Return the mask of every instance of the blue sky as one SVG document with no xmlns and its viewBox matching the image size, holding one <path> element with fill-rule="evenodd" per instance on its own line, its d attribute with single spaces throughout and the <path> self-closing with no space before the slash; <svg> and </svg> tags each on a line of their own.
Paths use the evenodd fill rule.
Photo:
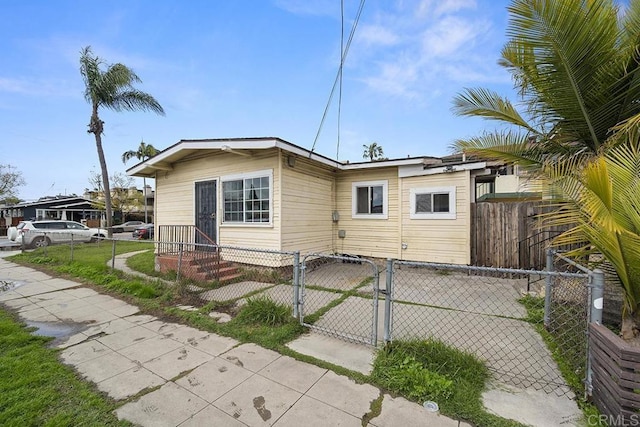
<svg viewBox="0 0 640 427">
<path fill-rule="evenodd" d="M 116 0 L 104 2 L 34 0 L 4 3 L 0 28 L 0 131 L 0 164 L 10 164 L 22 172 L 27 184 L 19 189 L 19 197 L 28 200 L 55 194 L 80 194 L 89 186 L 91 171 L 100 171 L 93 135 L 86 133 L 91 108 L 84 99 L 78 60 L 81 48 L 88 45 L 108 63 L 120 62 L 132 68 L 144 82 L 137 87 L 153 95 L 167 111 L 164 117 L 150 113 L 101 111 L 106 130 L 103 139 L 110 175 L 127 169 L 120 159 L 123 152 L 137 148 L 141 139 L 161 150 L 183 139 L 276 136 L 311 150 L 336 75 L 340 53 L 340 0 L 203 0 L 177 1 Z M 379 143 L 388 158 L 425 155 L 446 155 L 453 140 L 477 134 L 492 124 L 474 119 L 455 117 L 451 112 L 452 98 L 465 87 L 488 87 L 513 98 L 513 85 L 507 72 L 497 65 L 507 26 L 507 0 L 370 0 L 366 2 L 344 67 L 339 148 L 336 92 L 314 151 L 339 160 L 362 161 L 362 144 Z M 345 0 L 345 42 L 351 29 L 360 1 Z"/>
</svg>

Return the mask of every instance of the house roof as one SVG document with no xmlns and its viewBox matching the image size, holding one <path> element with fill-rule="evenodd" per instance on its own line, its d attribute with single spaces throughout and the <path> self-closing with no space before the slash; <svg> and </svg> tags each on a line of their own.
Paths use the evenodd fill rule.
<svg viewBox="0 0 640 427">
<path fill-rule="evenodd" d="M 43 205 L 47 205 L 53 208 L 64 207 L 68 206 L 72 204 L 81 204 L 86 203 L 91 204 L 91 201 L 82 197 L 64 197 L 56 196 L 54 197 L 45 197 L 38 200 L 34 202 L 22 202 L 15 205 L 15 206 L 20 208 L 27 207 Z"/>
<path fill-rule="evenodd" d="M 441 158 L 429 156 L 413 157 L 376 161 L 350 163 L 338 161 L 306 149 L 276 137 L 257 137 L 253 138 L 235 138 L 213 139 L 182 140 L 160 152 L 153 157 L 137 164 L 127 170 L 127 175 L 143 177 L 153 177 L 157 171 L 172 171 L 172 164 L 189 156 L 195 155 L 200 151 L 207 151 L 218 150 L 235 153 L 242 156 L 251 155 L 252 151 L 278 148 L 286 152 L 311 159 L 328 166 L 341 170 L 367 169 L 394 166 L 422 166 L 426 168 L 433 166 L 441 166 L 443 162 Z"/>
<path fill-rule="evenodd" d="M 73 203 L 68 203 L 58 204 L 50 206 L 50 209 L 69 209 L 78 208 L 93 209 L 93 207 L 94 203 L 88 200 L 83 200 Z"/>
</svg>

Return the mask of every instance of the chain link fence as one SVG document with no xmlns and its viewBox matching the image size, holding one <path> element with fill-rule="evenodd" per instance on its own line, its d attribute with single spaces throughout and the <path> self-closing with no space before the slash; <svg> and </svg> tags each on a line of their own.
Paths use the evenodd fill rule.
<svg viewBox="0 0 640 427">
<path fill-rule="evenodd" d="M 74 257 L 75 251 L 80 250 L 85 244 L 98 245 L 105 244 L 106 237 L 101 235 L 92 236 L 90 235 L 79 235 L 75 232 L 55 231 L 28 230 L 22 232 L 19 239 L 16 240 L 16 244 L 22 252 L 32 249 L 41 249 L 43 256 L 50 256 L 50 246 L 60 246 L 65 249 L 55 251 L 56 255 L 62 260 L 67 261 L 73 261 Z"/>
<path fill-rule="evenodd" d="M 590 275 L 584 272 L 546 272 L 398 261 L 389 261 L 388 266 L 390 279 L 391 319 L 386 335 L 388 340 L 434 339 L 475 355 L 485 362 L 497 381 L 520 388 L 530 388 L 560 395 L 570 392 L 549 347 L 561 349 L 562 355 L 584 379 L 586 374 L 586 332 L 589 302 L 588 295 Z"/>
<path fill-rule="evenodd" d="M 299 297 L 300 317 L 302 324 L 316 330 L 351 341 L 373 345 L 377 345 L 378 318 L 378 299 L 379 279 L 378 268 L 375 263 L 367 259 L 337 255 L 309 254 L 303 258 L 302 273 L 302 285 Z"/>
<path fill-rule="evenodd" d="M 591 306 L 594 277 L 594 272 L 556 252 L 547 253 L 547 270 L 559 273 L 545 277 L 545 313 L 543 322 L 544 328 L 551 337 L 551 344 L 557 354 L 583 382 L 589 382 L 588 374 L 588 325 L 591 320 Z"/>
<path fill-rule="evenodd" d="M 157 242 L 156 267 L 162 273 L 174 274 L 178 283 L 186 284 L 190 291 L 198 294 L 204 303 L 214 301 L 220 304 L 233 304 L 241 307 L 248 298 L 259 295 L 267 297 L 277 303 L 294 306 L 294 279 L 298 273 L 299 254 L 295 252 L 274 251 L 261 249 L 205 244 L 175 242 Z"/>
<path fill-rule="evenodd" d="M 299 253 L 192 243 L 101 239 L 92 244 L 111 251 L 111 267 L 126 269 L 128 258 L 139 244 L 142 251 L 152 251 L 156 271 L 191 295 L 193 303 L 240 307 L 251 297 L 265 296 L 277 303 L 289 305 L 300 322 L 311 329 L 354 342 L 375 346 L 395 340 L 434 339 L 475 355 L 485 362 L 497 381 L 509 385 L 563 395 L 571 391 L 558 367 L 558 358 L 581 381 L 589 381 L 587 325 L 592 319 L 594 281 L 604 278 L 558 253 L 548 253 L 546 272 L 390 260 L 384 265 L 377 265 L 369 259 L 327 254 L 308 254 L 301 257 Z M 61 249 L 45 246 L 40 249 L 45 257 L 54 255 L 70 262 L 86 243 L 77 243 L 74 238 Z"/>
</svg>

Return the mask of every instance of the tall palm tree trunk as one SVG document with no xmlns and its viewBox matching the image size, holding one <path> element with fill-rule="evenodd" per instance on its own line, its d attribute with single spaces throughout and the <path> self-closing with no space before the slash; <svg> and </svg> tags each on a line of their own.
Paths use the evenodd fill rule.
<svg viewBox="0 0 640 427">
<path fill-rule="evenodd" d="M 103 131 L 103 123 L 100 119 L 97 113 L 97 105 L 95 105 L 89 128 L 89 132 L 94 134 L 95 138 L 101 171 L 102 182 L 105 199 L 105 209 L 107 234 L 109 238 L 113 238 L 112 221 L 112 206 L 108 171 L 103 149 L 102 144 L 101 135 Z"/>
</svg>

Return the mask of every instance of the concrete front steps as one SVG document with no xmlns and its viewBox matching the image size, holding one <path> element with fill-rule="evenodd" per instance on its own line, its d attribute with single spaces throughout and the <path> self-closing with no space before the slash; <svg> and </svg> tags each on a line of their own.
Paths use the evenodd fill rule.
<svg viewBox="0 0 640 427">
<path fill-rule="evenodd" d="M 161 272 L 178 271 L 178 265 L 181 264 L 180 269 L 180 273 L 181 277 L 187 277 L 196 281 L 202 282 L 217 281 L 223 284 L 233 282 L 242 276 L 238 267 L 229 261 L 222 260 L 218 252 L 186 252 L 182 254 L 181 262 L 178 254 L 163 254 L 157 256 L 157 261 Z"/>
</svg>

